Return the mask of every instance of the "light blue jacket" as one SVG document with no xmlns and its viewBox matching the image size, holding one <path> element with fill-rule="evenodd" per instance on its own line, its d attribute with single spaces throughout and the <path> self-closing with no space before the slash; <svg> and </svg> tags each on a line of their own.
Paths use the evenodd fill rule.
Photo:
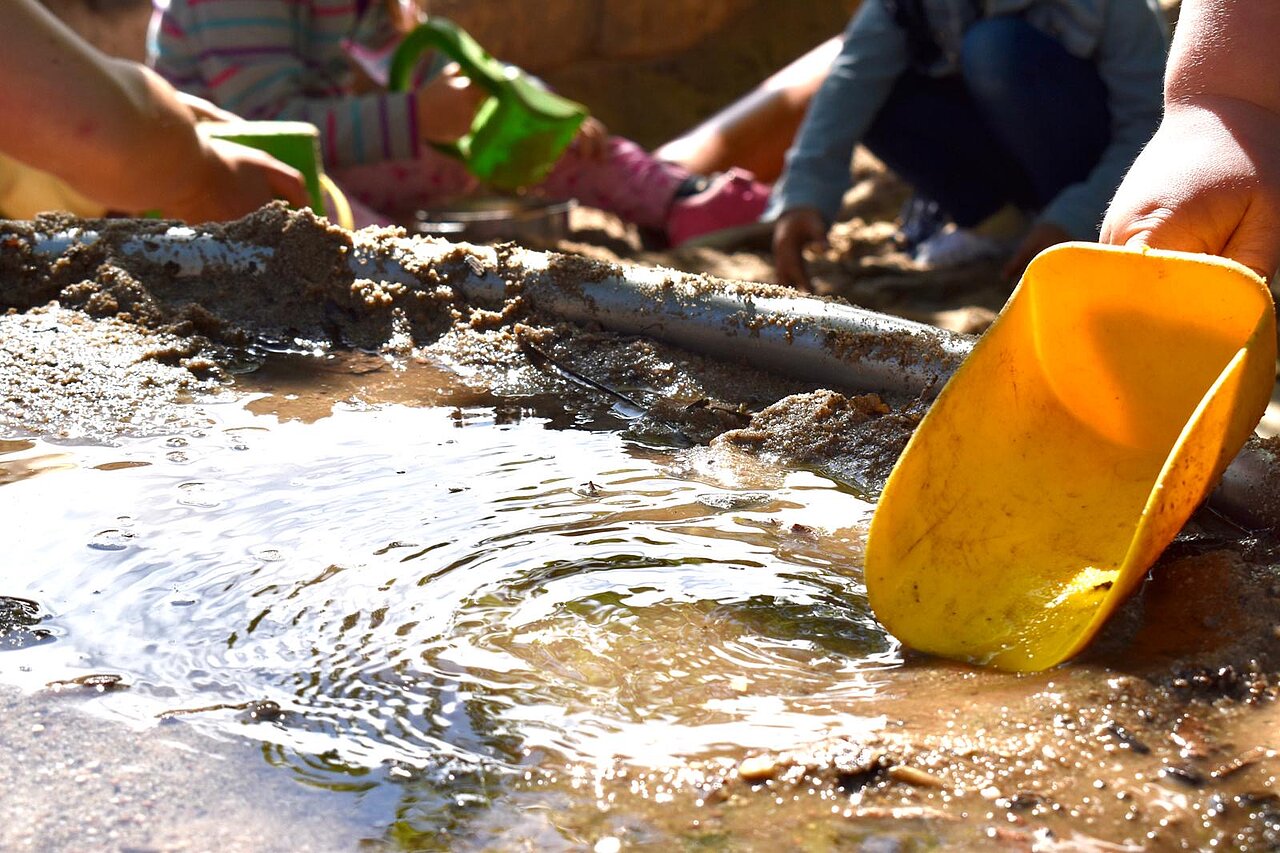
<svg viewBox="0 0 1280 853">
<path fill-rule="evenodd" d="M 1127 170 L 1161 121 L 1162 84 L 1167 48 L 1166 24 L 1155 0 L 987 0 L 983 4 L 986 16 L 1023 13 L 1028 22 L 1057 39 L 1071 54 L 1094 62 L 1107 91 L 1112 139 L 1086 181 L 1068 186 L 1039 213 L 1039 219 L 1062 226 L 1076 239 L 1095 240 L 1107 205 Z M 771 219 L 792 208 L 813 207 L 833 221 L 851 181 L 849 166 L 854 148 L 869 128 L 899 76 L 912 66 L 905 33 L 881 0 L 865 0 L 846 29 L 844 45 L 812 103 L 787 157 L 785 172 L 775 186 L 764 219 Z M 939 77 L 956 71 L 964 32 L 972 22 L 972 3 L 967 0 L 924 0 L 928 18 L 942 55 L 931 67 L 917 69 Z"/>
</svg>

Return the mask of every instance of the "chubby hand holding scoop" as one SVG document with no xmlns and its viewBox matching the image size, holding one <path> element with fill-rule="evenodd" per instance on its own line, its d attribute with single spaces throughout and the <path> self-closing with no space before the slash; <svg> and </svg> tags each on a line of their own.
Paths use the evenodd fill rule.
<svg viewBox="0 0 1280 853">
<path fill-rule="evenodd" d="M 891 473 L 872 521 L 864 569 L 871 607 L 890 632 L 914 649 L 1017 671 L 1035 671 L 1055 665 L 1080 652 L 1140 580 L 1213 487 L 1254 428 L 1270 399 L 1276 373 L 1276 324 L 1273 301 L 1264 281 L 1238 263 L 1203 255 L 1072 243 L 1048 249 L 1032 262 L 1002 312 L 932 406 Z"/>
</svg>

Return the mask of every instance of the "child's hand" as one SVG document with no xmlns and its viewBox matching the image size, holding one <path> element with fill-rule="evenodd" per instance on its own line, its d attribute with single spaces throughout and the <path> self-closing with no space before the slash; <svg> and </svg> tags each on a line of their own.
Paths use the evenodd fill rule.
<svg viewBox="0 0 1280 853">
<path fill-rule="evenodd" d="M 826 245 L 828 226 L 819 210 L 811 208 L 795 208 L 784 212 L 775 223 L 772 242 L 775 266 L 778 282 L 808 292 L 812 287 L 803 254 L 804 247 L 813 244 Z"/>
<path fill-rule="evenodd" d="M 1233 97 L 1204 97 L 1169 105 L 1162 125 L 1121 184 L 1106 216 L 1101 233 L 1102 242 L 1214 254 L 1237 260 L 1264 277 L 1270 277 L 1280 264 L 1280 115 L 1258 105 Z"/>
<path fill-rule="evenodd" d="M 451 143 L 466 135 L 471 129 L 477 109 L 488 98 L 488 93 L 461 74 L 459 66 L 452 62 L 438 75 L 419 88 L 415 94 L 419 136 L 424 141 L 432 143 Z"/>
<path fill-rule="evenodd" d="M 205 157 L 191 171 L 191 183 L 183 185 L 184 195 L 171 200 L 159 200 L 163 216 L 181 219 L 191 223 L 234 219 L 249 213 L 278 197 L 297 207 L 307 207 L 310 201 L 302 176 L 298 171 L 259 150 L 217 138 L 206 140 Z"/>
<path fill-rule="evenodd" d="M 605 125 L 597 119 L 589 116 L 583 122 L 574 143 L 577 151 L 584 159 L 599 162 L 604 160 L 608 151 L 609 133 Z"/>
<path fill-rule="evenodd" d="M 238 121 L 239 117 L 203 98 L 181 91 L 175 91 L 175 96 L 177 100 L 188 108 L 196 121 L 212 121 L 231 122 Z"/>
</svg>

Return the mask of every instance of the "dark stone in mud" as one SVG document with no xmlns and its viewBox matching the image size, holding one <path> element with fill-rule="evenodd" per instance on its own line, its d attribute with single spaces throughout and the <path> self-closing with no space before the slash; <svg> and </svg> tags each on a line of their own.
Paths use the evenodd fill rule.
<svg viewBox="0 0 1280 853">
<path fill-rule="evenodd" d="M 1138 754 L 1145 755 L 1151 752 L 1150 747 L 1126 728 L 1114 722 L 1109 722 L 1102 729 L 1100 733 L 1111 737 L 1121 746 Z"/>
<path fill-rule="evenodd" d="M 241 717 L 245 722 L 272 722 L 280 720 L 285 713 L 278 703 L 270 700 L 259 700 L 248 704 Z"/>
<path fill-rule="evenodd" d="M 1175 689 L 1190 695 L 1210 699 L 1227 698 L 1239 701 L 1256 701 L 1266 695 L 1269 679 L 1254 665 L 1243 671 L 1231 664 L 1215 668 L 1181 669 L 1173 674 L 1170 684 Z"/>
<path fill-rule="evenodd" d="M 1205 775 L 1195 768 L 1188 765 L 1176 765 L 1164 768 L 1161 772 L 1161 776 L 1169 779 L 1191 788 L 1203 788 L 1207 781 Z"/>
<path fill-rule="evenodd" d="M 38 603 L 27 599 L 0 595 L 0 651 L 20 649 L 54 640 L 55 636 L 51 630 L 40 626 L 46 617 Z"/>
<path fill-rule="evenodd" d="M 1038 807 L 1043 806 L 1049 802 L 1045 796 L 1036 792 L 1026 791 L 1019 790 L 1009 800 L 1008 808 L 1013 811 L 1025 811 L 1034 809 Z"/>
</svg>

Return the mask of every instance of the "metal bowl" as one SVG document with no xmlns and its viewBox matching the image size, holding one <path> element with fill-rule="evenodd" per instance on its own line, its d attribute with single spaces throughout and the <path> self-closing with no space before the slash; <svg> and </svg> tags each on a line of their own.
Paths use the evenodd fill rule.
<svg viewBox="0 0 1280 853">
<path fill-rule="evenodd" d="M 412 228 L 418 233 L 441 237 L 451 240 L 480 243 L 498 241 L 551 243 L 566 237 L 569 232 L 569 213 L 577 204 L 572 200 L 552 202 L 536 199 L 494 196 L 460 199 L 447 209 L 418 211 Z"/>
</svg>

